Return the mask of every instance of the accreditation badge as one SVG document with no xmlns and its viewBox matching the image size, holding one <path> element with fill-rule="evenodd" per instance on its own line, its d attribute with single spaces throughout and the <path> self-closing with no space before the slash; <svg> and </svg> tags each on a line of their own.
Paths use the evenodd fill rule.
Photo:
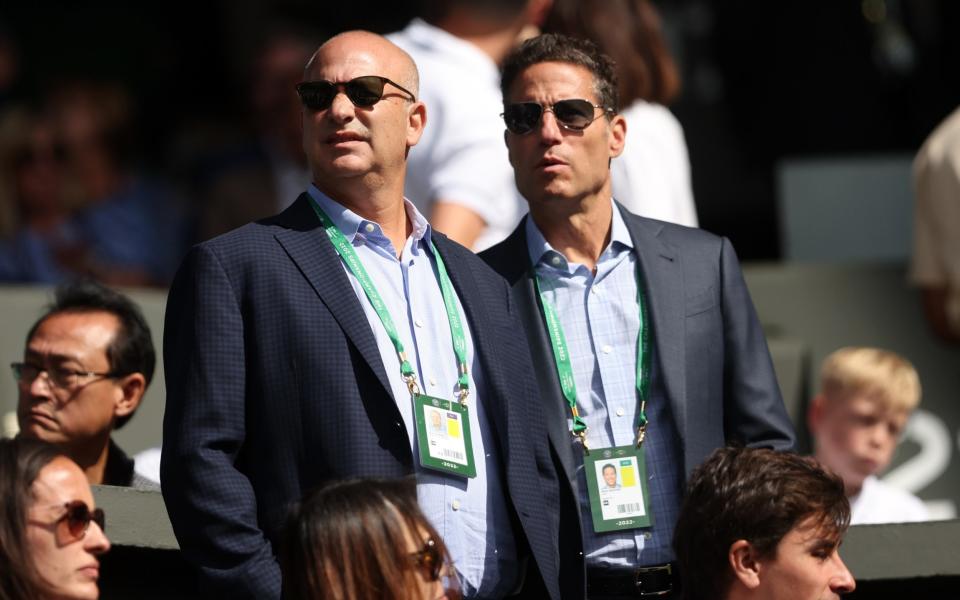
<svg viewBox="0 0 960 600">
<path fill-rule="evenodd" d="M 630 445 L 611 448 L 592 449 L 589 454 L 584 456 L 584 470 L 586 477 L 594 530 L 597 533 L 648 527 L 654 523 L 650 508 L 645 463 L 645 449 Z"/>
<path fill-rule="evenodd" d="M 420 463 L 423 467 L 471 478 L 476 476 L 471 437 L 470 421 L 467 407 L 458 402 L 419 394 L 413 394 L 414 409 L 417 426 Z"/>
</svg>

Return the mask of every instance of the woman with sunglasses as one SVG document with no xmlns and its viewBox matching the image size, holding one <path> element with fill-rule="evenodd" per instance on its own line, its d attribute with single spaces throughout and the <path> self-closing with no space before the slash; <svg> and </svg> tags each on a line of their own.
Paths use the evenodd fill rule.
<svg viewBox="0 0 960 600">
<path fill-rule="evenodd" d="M 415 487 L 408 481 L 353 480 L 337 482 L 309 493 L 291 514 L 286 525 L 280 554 L 285 598 L 297 600 L 455 600 L 460 597 L 457 579 L 444 544 L 417 504 Z"/>
<path fill-rule="evenodd" d="M 53 445 L 36 439 L 0 439 L 0 570 L 0 600 L 89 600 L 98 598 L 99 556 L 109 550 L 110 544 L 103 532 L 104 516 L 102 509 L 96 509 L 87 479 L 78 466 Z"/>
</svg>

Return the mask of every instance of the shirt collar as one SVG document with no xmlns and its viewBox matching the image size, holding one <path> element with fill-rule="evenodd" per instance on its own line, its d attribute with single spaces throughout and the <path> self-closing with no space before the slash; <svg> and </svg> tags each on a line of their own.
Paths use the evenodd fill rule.
<svg viewBox="0 0 960 600">
<path fill-rule="evenodd" d="M 386 240 L 378 223 L 363 218 L 319 190 L 312 182 L 308 187 L 308 193 L 352 245 L 358 233 L 370 223 L 376 227 L 372 233 L 363 232 L 364 237 L 378 236 Z M 412 202 L 404 198 L 406 214 L 412 225 L 413 250 L 416 254 L 421 241 L 429 245 L 432 241 L 432 228 L 424 216 L 420 213 Z"/>
<path fill-rule="evenodd" d="M 525 229 L 528 253 L 531 263 L 535 266 L 543 262 L 551 262 L 557 257 L 561 258 L 561 263 L 552 265 L 563 270 L 569 270 L 569 265 L 566 266 L 566 257 L 551 246 L 537 226 L 532 217 L 528 215 L 525 225 Z M 633 249 L 634 247 L 630 233 L 620 211 L 611 198 L 612 212 L 612 220 L 611 241 L 601 254 L 601 261 L 612 248 L 615 252 L 621 248 Z"/>
</svg>

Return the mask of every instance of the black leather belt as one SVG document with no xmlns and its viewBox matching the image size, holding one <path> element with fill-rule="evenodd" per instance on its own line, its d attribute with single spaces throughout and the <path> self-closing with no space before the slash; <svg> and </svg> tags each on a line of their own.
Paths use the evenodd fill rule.
<svg viewBox="0 0 960 600">
<path fill-rule="evenodd" d="M 671 564 L 629 569 L 587 568 L 587 595 L 589 599 L 595 596 L 620 596 L 652 598 L 667 596 L 677 589 L 675 567 Z"/>
</svg>

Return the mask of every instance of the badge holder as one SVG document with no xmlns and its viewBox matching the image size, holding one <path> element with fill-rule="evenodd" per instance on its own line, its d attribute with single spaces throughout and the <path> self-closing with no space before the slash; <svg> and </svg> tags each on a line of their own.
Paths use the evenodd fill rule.
<svg viewBox="0 0 960 600">
<path fill-rule="evenodd" d="M 448 400 L 420 394 L 414 383 L 412 393 L 418 436 L 419 458 L 423 467 L 469 478 L 476 477 L 476 468 L 474 463 L 469 412 L 465 402 Z"/>
<path fill-rule="evenodd" d="M 599 533 L 648 527 L 654 524 L 650 509 L 645 462 L 645 453 L 642 446 L 629 445 L 610 448 L 594 449 L 584 456 L 584 472 L 586 477 L 594 530 Z"/>
</svg>

